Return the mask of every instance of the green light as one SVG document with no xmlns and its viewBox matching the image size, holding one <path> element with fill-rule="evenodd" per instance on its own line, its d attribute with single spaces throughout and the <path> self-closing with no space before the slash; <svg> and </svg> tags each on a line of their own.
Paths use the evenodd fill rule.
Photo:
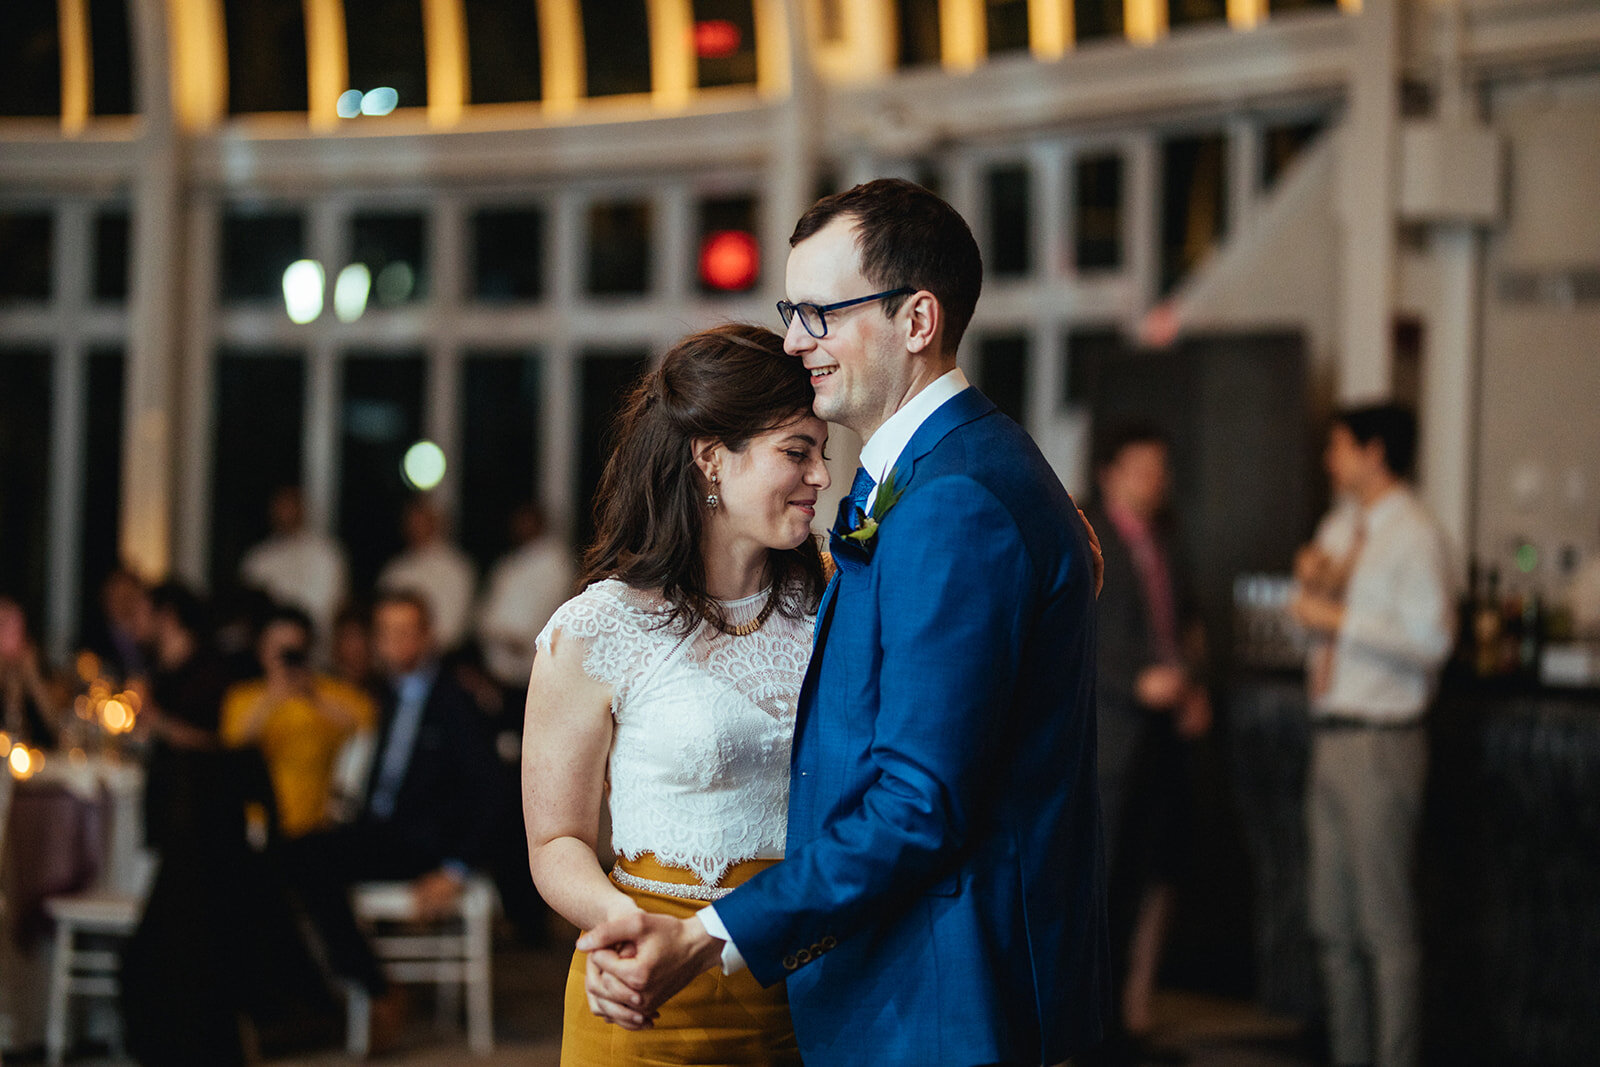
<svg viewBox="0 0 1600 1067">
<path fill-rule="evenodd" d="M 1529 543 L 1522 543 L 1516 551 L 1515 559 L 1518 569 L 1525 574 L 1531 573 L 1538 567 L 1539 557 L 1537 548 Z"/>
<path fill-rule="evenodd" d="M 423 440 L 412 445 L 405 454 L 402 466 L 403 475 L 409 484 L 418 490 L 427 491 L 436 487 L 442 480 L 446 470 L 446 458 L 440 447 L 431 441 Z"/>
</svg>

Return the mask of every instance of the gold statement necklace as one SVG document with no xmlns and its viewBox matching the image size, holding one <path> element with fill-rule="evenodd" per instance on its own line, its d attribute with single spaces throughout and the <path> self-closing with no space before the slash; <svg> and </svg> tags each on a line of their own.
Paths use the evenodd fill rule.
<svg viewBox="0 0 1600 1067">
<path fill-rule="evenodd" d="M 752 619 L 744 623 L 735 625 L 727 625 L 719 622 L 714 625 L 723 633 L 730 636 L 739 637 L 751 635 L 760 630 L 774 611 L 777 603 L 777 595 L 775 587 L 769 594 L 767 601 L 759 613 Z"/>
</svg>

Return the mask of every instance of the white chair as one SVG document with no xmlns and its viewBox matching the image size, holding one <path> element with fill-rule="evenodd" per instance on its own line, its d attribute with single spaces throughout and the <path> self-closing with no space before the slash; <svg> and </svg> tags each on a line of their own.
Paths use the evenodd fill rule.
<svg viewBox="0 0 1600 1067">
<path fill-rule="evenodd" d="M 421 923 L 416 916 L 409 882 L 362 883 L 351 890 L 356 917 L 370 928 L 380 924 L 397 924 L 399 930 L 371 929 L 372 944 L 389 980 L 400 983 L 427 983 L 437 985 L 438 1020 L 441 1028 L 455 1025 L 464 991 L 466 1000 L 466 1028 L 469 1049 L 476 1055 L 486 1055 L 493 1051 L 492 988 L 492 922 L 497 898 L 492 880 L 473 873 L 462 888 L 455 915 L 435 923 Z M 370 1000 L 364 988 L 351 986 L 347 1012 L 347 1052 L 358 1057 L 367 1054 L 370 1031 Z"/>
<path fill-rule="evenodd" d="M 142 912 L 143 896 L 109 892 L 91 892 L 47 899 L 44 909 L 55 924 L 54 951 L 51 964 L 46 1015 L 46 1057 L 50 1067 L 61 1065 L 68 1046 L 70 998 L 75 997 L 116 997 L 119 992 L 120 953 L 115 947 L 80 947 L 79 936 L 124 939 L 133 934 Z"/>
</svg>

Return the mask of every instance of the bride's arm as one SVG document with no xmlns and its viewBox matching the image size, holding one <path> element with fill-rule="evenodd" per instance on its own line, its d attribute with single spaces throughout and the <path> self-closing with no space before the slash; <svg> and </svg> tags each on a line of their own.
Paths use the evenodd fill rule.
<svg viewBox="0 0 1600 1067">
<path fill-rule="evenodd" d="M 559 635 L 536 657 L 527 698 L 522 759 L 522 798 L 532 877 L 542 897 L 563 917 L 583 930 L 637 910 L 637 906 L 608 879 L 595 855 L 613 726 L 610 688 L 588 676 L 583 669 L 584 642 Z"/>
</svg>

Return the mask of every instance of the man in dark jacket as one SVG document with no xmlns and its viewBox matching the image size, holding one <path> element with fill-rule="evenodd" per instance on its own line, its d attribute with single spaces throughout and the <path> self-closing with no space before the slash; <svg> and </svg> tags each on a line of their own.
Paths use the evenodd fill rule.
<svg viewBox="0 0 1600 1067">
<path fill-rule="evenodd" d="M 1150 1027 L 1150 1000 L 1160 952 L 1186 850 L 1189 803 L 1186 742 L 1207 732 L 1211 715 L 1206 691 L 1196 676 L 1198 633 L 1185 575 L 1165 522 L 1171 481 L 1169 446 L 1164 434 L 1152 427 L 1129 426 L 1108 434 L 1096 458 L 1098 497 L 1088 516 L 1100 536 L 1105 562 L 1105 590 L 1098 603 L 1097 689 L 1100 784 L 1109 869 L 1108 902 L 1113 962 L 1119 987 L 1114 1002 L 1112 1037 L 1102 1063 L 1138 1059 L 1138 1044 Z"/>
<path fill-rule="evenodd" d="M 440 664 L 426 602 L 415 593 L 384 593 L 373 610 L 373 640 L 382 675 L 379 726 L 361 812 L 353 823 L 285 843 L 286 868 L 324 942 L 333 971 L 365 987 L 374 999 L 374 1030 L 384 1026 L 399 1007 L 366 940 L 357 927 L 347 893 L 352 884 L 372 880 L 411 882 L 418 919 L 449 915 L 469 870 L 486 862 L 493 837 L 495 765 L 483 716 L 466 692 Z"/>
</svg>

